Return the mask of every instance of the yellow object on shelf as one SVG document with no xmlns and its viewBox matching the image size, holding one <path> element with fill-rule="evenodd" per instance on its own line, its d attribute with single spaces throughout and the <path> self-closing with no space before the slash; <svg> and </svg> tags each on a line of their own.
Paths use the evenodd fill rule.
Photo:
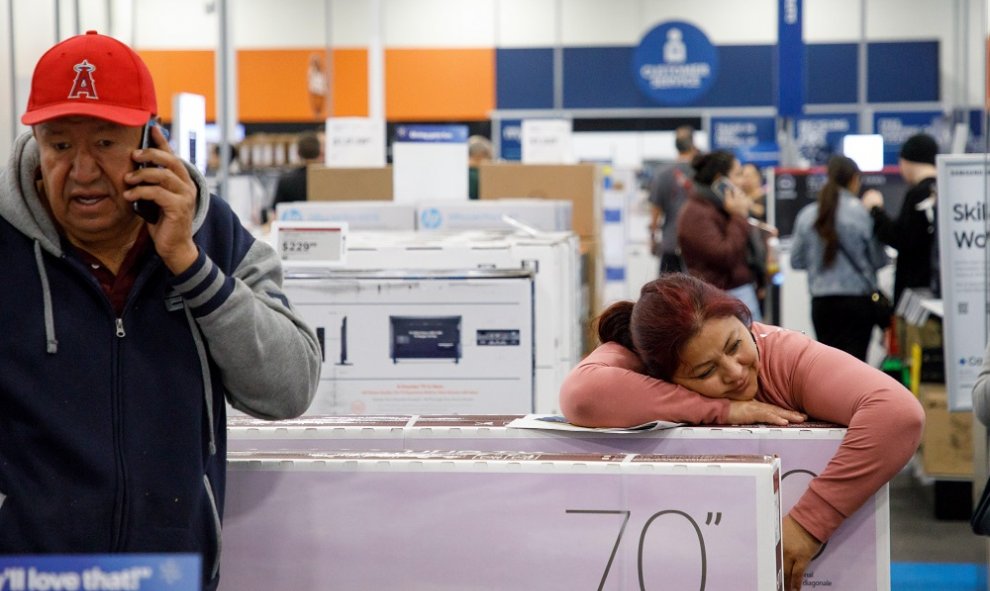
<svg viewBox="0 0 990 591">
<path fill-rule="evenodd" d="M 921 380 L 922 358 L 922 348 L 920 344 L 916 342 L 911 344 L 911 349 L 910 353 L 911 357 L 910 368 L 910 390 L 917 396 L 919 392 L 919 385 Z"/>
</svg>

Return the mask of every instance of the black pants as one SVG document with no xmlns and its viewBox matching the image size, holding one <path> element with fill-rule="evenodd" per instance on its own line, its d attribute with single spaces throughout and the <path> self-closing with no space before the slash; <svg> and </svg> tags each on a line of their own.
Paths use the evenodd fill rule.
<svg viewBox="0 0 990 591">
<path fill-rule="evenodd" d="M 671 253 L 663 253 L 660 258 L 660 274 L 682 272 L 686 272 L 686 267 L 680 254 L 676 252 Z"/>
<path fill-rule="evenodd" d="M 822 343 L 844 351 L 860 359 L 865 361 L 874 326 L 872 318 L 871 302 L 868 295 L 860 296 L 825 296 L 812 298 L 812 319 L 818 341 Z"/>
</svg>

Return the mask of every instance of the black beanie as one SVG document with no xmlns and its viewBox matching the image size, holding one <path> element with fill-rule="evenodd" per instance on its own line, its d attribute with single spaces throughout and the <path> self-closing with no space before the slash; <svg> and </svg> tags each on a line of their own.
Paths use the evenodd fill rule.
<svg viewBox="0 0 990 591">
<path fill-rule="evenodd" d="M 926 134 L 920 133 L 909 137 L 903 144 L 899 154 L 900 158 L 911 162 L 935 164 L 938 151 L 938 147 L 936 141 L 930 136 Z"/>
</svg>

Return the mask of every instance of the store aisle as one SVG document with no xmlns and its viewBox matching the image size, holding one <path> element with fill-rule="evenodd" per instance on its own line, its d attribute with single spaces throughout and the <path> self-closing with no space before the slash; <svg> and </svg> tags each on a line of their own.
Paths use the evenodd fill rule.
<svg viewBox="0 0 990 591">
<path fill-rule="evenodd" d="M 906 469 L 892 481 L 890 489 L 892 584 L 892 591 L 987 591 L 987 539 L 972 534 L 967 521 L 936 520 L 934 484 L 922 482 Z"/>
</svg>

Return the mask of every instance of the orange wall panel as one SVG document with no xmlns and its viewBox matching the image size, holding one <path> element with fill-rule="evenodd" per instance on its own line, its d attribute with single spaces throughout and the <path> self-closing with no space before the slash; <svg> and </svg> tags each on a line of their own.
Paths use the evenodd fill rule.
<svg viewBox="0 0 990 591">
<path fill-rule="evenodd" d="M 332 109 L 334 116 L 343 117 L 367 117 L 369 113 L 368 104 L 368 52 L 364 49 L 334 49 L 331 76 Z"/>
<path fill-rule="evenodd" d="M 495 49 L 388 49 L 385 53 L 385 107 L 387 120 L 486 120 L 495 105 Z"/>
<path fill-rule="evenodd" d="M 172 50 L 146 50 L 138 52 L 147 65 L 154 81 L 158 103 L 159 115 L 166 123 L 172 120 L 172 96 L 178 93 L 186 92 L 204 95 L 206 99 L 206 116 L 208 120 L 215 120 L 215 59 L 213 50 L 178 51 Z"/>
<path fill-rule="evenodd" d="M 239 120 L 243 122 L 298 122 L 305 121 L 322 122 L 326 116 L 326 102 L 308 91 L 308 68 L 312 56 L 324 63 L 326 58 L 324 50 L 294 49 L 290 50 L 239 50 L 237 54 L 239 113 Z"/>
</svg>

